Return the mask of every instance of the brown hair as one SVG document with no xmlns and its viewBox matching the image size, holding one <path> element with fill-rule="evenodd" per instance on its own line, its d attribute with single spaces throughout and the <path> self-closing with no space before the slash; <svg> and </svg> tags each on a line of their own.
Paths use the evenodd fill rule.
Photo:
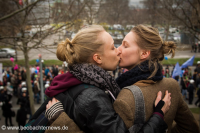
<svg viewBox="0 0 200 133">
<path fill-rule="evenodd" d="M 101 32 L 105 31 L 103 27 L 101 26 L 96 25 L 93 25 L 89 26 L 80 30 L 71 41 L 68 38 L 64 41 L 58 44 L 56 54 L 58 59 L 62 61 L 65 61 L 70 65 L 81 63 L 88 63 L 90 62 L 90 58 L 103 44 L 103 40 L 100 40 L 99 37 L 98 37 Z"/>
<path fill-rule="evenodd" d="M 153 71 L 149 78 L 153 77 L 156 73 L 160 64 L 156 62 L 162 61 L 164 58 L 164 54 L 172 54 L 172 58 L 173 56 L 174 58 L 175 52 L 176 47 L 175 42 L 171 41 L 163 41 L 159 34 L 158 30 L 156 28 L 144 26 L 145 25 L 137 25 L 136 27 L 132 28 L 132 32 L 136 33 L 137 37 L 136 42 L 138 46 L 142 49 L 146 50 L 150 50 L 149 64 L 149 68 L 150 68 L 154 67 Z"/>
</svg>

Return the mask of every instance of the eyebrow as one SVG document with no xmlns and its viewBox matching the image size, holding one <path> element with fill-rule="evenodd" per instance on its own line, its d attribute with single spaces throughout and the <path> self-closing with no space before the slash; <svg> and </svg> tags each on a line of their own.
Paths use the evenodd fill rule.
<svg viewBox="0 0 200 133">
<path fill-rule="evenodd" d="M 126 41 L 122 41 L 122 43 L 123 43 L 127 42 L 125 43 L 130 44 Z"/>
</svg>

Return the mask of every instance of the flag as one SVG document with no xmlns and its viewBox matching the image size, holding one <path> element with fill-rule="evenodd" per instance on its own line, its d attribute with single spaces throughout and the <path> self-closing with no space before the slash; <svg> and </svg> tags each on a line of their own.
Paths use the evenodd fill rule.
<svg viewBox="0 0 200 133">
<path fill-rule="evenodd" d="M 177 76 L 181 75 L 181 67 L 180 67 L 178 62 L 177 62 L 173 71 L 172 78 L 176 78 L 174 77 Z"/>
<path fill-rule="evenodd" d="M 195 56 L 192 57 L 186 61 L 186 62 L 182 64 L 181 68 L 185 68 L 189 66 L 192 66 L 194 61 Z"/>
<path fill-rule="evenodd" d="M 23 1 L 21 0 L 19 0 L 19 4 L 22 5 L 23 5 Z"/>
</svg>

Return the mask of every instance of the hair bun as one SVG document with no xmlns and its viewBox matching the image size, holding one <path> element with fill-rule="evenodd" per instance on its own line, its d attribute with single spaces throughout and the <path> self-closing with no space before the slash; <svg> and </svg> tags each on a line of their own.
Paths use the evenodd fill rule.
<svg viewBox="0 0 200 133">
<path fill-rule="evenodd" d="M 67 38 L 66 37 L 65 44 L 68 44 L 72 46 L 72 42 Z"/>
<path fill-rule="evenodd" d="M 70 55 L 72 55 L 74 53 L 73 48 L 72 42 L 67 38 L 66 40 L 61 42 L 58 44 L 56 54 L 58 59 L 62 61 L 67 61 L 68 63 L 72 61 L 70 59 Z"/>
<path fill-rule="evenodd" d="M 162 45 L 163 49 L 163 53 L 166 54 L 172 54 L 171 58 L 172 57 L 174 57 L 175 53 L 176 46 L 175 42 L 171 41 L 164 41 Z"/>
</svg>

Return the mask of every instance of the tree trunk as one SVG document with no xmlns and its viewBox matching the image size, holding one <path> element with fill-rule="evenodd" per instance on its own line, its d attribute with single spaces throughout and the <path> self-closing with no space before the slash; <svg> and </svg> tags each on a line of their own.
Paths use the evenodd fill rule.
<svg viewBox="0 0 200 133">
<path fill-rule="evenodd" d="M 29 66 L 29 60 L 27 48 L 26 47 L 24 51 L 22 52 L 24 52 L 25 62 L 26 74 L 27 80 L 26 78 L 27 86 L 29 94 L 30 107 L 32 115 L 35 113 L 34 102 L 34 97 L 32 89 L 31 80 L 31 78 Z M 25 44 L 26 46 L 28 45 L 26 44 Z"/>
<path fill-rule="evenodd" d="M 167 26 L 165 30 L 166 30 L 165 42 L 166 41 L 168 40 L 169 30 L 170 20 L 167 21 Z"/>
</svg>

